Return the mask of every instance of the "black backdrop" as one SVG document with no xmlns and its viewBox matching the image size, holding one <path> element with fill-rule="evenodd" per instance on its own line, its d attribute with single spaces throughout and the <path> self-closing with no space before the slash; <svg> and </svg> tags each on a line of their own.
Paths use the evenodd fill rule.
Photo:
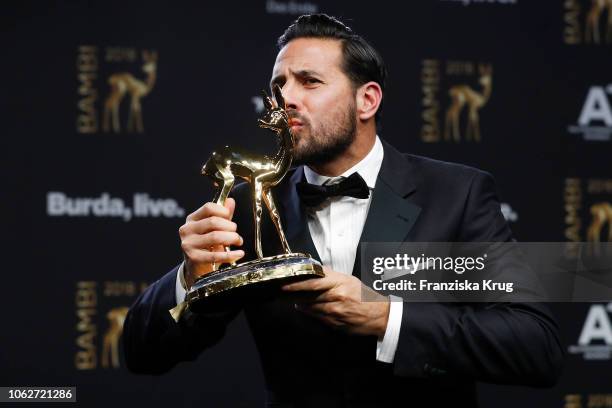
<svg viewBox="0 0 612 408">
<path fill-rule="evenodd" d="M 256 131 L 257 105 L 253 98 L 267 85 L 276 53 L 275 40 L 298 14 L 321 11 L 341 18 L 380 49 L 390 71 L 381 136 L 404 151 L 472 165 L 494 173 L 505 214 L 520 241 L 584 241 L 598 235 L 605 241 L 612 226 L 611 108 L 612 100 L 611 38 L 605 36 L 612 7 L 599 9 L 588 0 L 415 0 L 409 2 L 232 0 L 221 2 L 20 2 L 2 5 L 2 106 L 2 229 L 4 269 L 1 289 L 3 324 L 0 345 L 0 385 L 76 385 L 78 400 L 84 406 L 105 406 L 118 402 L 163 406 L 167 404 L 230 407 L 262 405 L 263 383 L 256 351 L 242 317 L 233 323 L 224 341 L 192 363 L 178 365 L 170 374 L 154 378 L 128 374 L 119 352 L 113 357 L 126 308 L 141 290 L 181 260 L 177 230 L 186 215 L 211 197 L 211 185 L 198 171 L 214 147 L 228 143 L 263 151 L 274 146 L 268 134 Z M 612 359 L 612 303 L 555 305 L 569 353 L 560 385 L 550 390 L 481 385 L 483 406 L 612 407 Z M 142 104 L 143 131 L 127 131 L 131 97 Z M 104 128 L 104 106 L 118 106 L 120 132 Z M 445 138 L 446 116 L 459 122 L 458 140 Z M 467 132 L 470 107 L 481 131 L 479 140 Z M 110 83 L 131 87 L 122 100 L 114 99 Z M 465 96 L 469 102 L 454 115 L 451 94 Z M 157 55 L 147 72 L 142 69 L 150 55 Z"/>
</svg>

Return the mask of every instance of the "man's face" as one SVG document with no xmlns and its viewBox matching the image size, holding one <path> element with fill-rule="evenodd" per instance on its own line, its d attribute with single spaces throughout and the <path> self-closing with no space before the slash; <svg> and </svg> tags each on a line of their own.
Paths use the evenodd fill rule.
<svg viewBox="0 0 612 408">
<path fill-rule="evenodd" d="M 294 160 L 298 164 L 323 164 L 342 154 L 355 139 L 356 125 L 355 92 L 350 80 L 341 68 L 342 58 L 341 41 L 331 39 L 299 38 L 289 42 L 278 54 L 273 70 L 271 85 L 277 84 L 281 87 L 290 121 L 291 131 L 295 140 Z"/>
</svg>

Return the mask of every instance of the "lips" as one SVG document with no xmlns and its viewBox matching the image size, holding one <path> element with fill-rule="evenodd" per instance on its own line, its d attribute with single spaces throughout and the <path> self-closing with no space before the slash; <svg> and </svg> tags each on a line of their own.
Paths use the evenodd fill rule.
<svg viewBox="0 0 612 408">
<path fill-rule="evenodd" d="M 296 119 L 290 119 L 288 123 L 290 127 L 297 126 L 303 126 L 303 124 L 300 120 Z"/>
</svg>

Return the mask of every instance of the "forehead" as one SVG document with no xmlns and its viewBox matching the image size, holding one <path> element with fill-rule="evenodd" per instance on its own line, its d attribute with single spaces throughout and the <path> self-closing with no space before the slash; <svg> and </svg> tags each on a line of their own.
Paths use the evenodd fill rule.
<svg viewBox="0 0 612 408">
<path fill-rule="evenodd" d="M 340 40 L 330 39 L 308 38 L 299 38 L 291 41 L 279 51 L 273 69 L 273 77 L 279 75 L 285 74 L 287 70 L 296 71 L 314 71 L 323 74 L 333 75 L 341 72 L 342 49 Z"/>
</svg>

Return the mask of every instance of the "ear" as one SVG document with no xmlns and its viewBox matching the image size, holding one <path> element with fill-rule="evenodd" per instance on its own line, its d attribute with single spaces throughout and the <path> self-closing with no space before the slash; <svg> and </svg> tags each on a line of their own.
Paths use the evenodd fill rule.
<svg viewBox="0 0 612 408">
<path fill-rule="evenodd" d="M 366 121 L 374 117 L 380 106 L 383 96 L 381 87 L 377 82 L 371 81 L 359 87 L 356 93 L 356 109 L 360 120 Z"/>
<path fill-rule="evenodd" d="M 278 107 L 285 109 L 285 103 L 280 86 L 277 84 L 273 87 L 273 91 L 276 102 Z"/>
</svg>

